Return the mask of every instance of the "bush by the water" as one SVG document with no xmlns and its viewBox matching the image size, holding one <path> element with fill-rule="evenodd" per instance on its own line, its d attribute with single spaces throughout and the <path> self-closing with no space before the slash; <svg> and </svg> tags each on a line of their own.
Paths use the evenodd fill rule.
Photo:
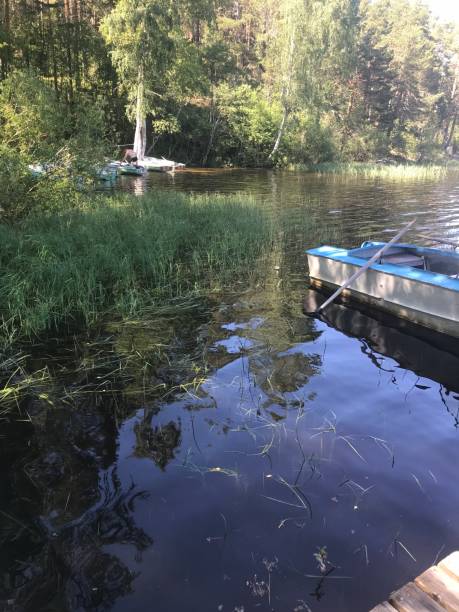
<svg viewBox="0 0 459 612">
<path fill-rule="evenodd" d="M 15 225 L 0 225 L 0 290 L 1 336 L 10 339 L 93 324 L 108 312 L 113 316 L 130 316 L 146 305 L 154 305 L 168 299 L 220 288 L 226 283 L 234 283 L 240 272 L 253 270 L 257 259 L 269 246 L 271 239 L 271 224 L 257 205 L 246 196 L 193 196 L 176 193 L 156 193 L 140 198 L 132 196 L 103 197 L 88 199 L 76 209 L 54 214 L 31 215 Z"/>
<path fill-rule="evenodd" d="M 0 146 L 0 219 L 17 219 L 36 209 L 52 209 L 69 207 L 73 200 L 79 201 L 78 192 L 87 184 L 93 182 L 95 170 L 107 151 L 103 113 L 97 107 L 82 96 L 71 105 L 64 104 L 50 85 L 30 71 L 16 71 L 0 84 L 0 123 L 2 131 L 2 142 Z M 28 165 L 39 165 L 47 171 L 39 176 L 34 176 Z"/>
</svg>

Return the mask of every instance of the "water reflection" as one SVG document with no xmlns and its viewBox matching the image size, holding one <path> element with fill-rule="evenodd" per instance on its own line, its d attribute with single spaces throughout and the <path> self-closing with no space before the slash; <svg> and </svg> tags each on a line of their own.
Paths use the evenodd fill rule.
<svg viewBox="0 0 459 612">
<path fill-rule="evenodd" d="M 35 499 L 41 502 L 31 517 L 31 499 L 22 497 L 22 507 L 12 505 L 1 510 L 6 528 L 2 530 L 2 562 L 0 566 L 2 578 L 1 595 L 5 609 L 16 611 L 110 609 L 118 598 L 131 592 L 135 573 L 107 548 L 118 545 L 132 545 L 140 554 L 153 544 L 152 538 L 135 524 L 136 501 L 147 496 L 132 483 L 123 488 L 114 468 L 100 473 L 95 470 L 81 467 L 67 479 L 66 501 L 59 494 L 65 487 L 59 484 L 63 469 L 58 460 L 56 451 L 52 451 L 42 461 L 40 468 L 44 474 L 41 479 L 34 478 L 39 472 L 31 472 L 39 467 L 36 462 L 33 468 L 27 466 L 27 474 L 33 481 Z M 68 461 L 72 455 L 67 451 L 64 458 Z M 69 516 L 69 520 L 63 521 L 63 515 Z M 12 489 L 16 495 L 21 491 Z M 71 502 L 72 494 L 76 501 Z"/>
<path fill-rule="evenodd" d="M 180 443 L 180 428 L 178 424 L 172 421 L 162 426 L 152 426 L 151 421 L 154 416 L 150 413 L 140 422 L 135 425 L 134 430 L 136 436 L 135 455 L 138 457 L 150 458 L 163 471 L 168 463 L 175 458 L 174 452 Z"/>
<path fill-rule="evenodd" d="M 218 173 L 150 177 L 150 185 L 177 189 L 235 191 L 243 189 L 255 195 L 270 214 L 287 217 L 285 233 L 265 263 L 265 275 L 258 285 L 194 304 L 182 311 L 149 316 L 133 325 L 109 328 L 105 340 L 76 351 L 67 345 L 60 356 L 54 347 L 32 357 L 41 368 L 45 361 L 54 372 L 56 383 L 51 399 L 29 402 L 30 422 L 3 429 L 0 511 L 0 608 L 13 611 L 60 610 L 199 610 L 366 611 L 392 591 L 457 546 L 459 490 L 453 485 L 456 479 L 459 396 L 458 354 L 364 312 L 336 304 L 328 312 L 328 321 L 312 320 L 301 311 L 306 289 L 304 247 L 324 239 L 348 245 L 367 238 L 380 238 L 400 223 L 400 217 L 417 215 L 440 230 L 456 231 L 459 221 L 456 184 L 390 185 L 371 182 L 318 181 L 302 174 L 230 171 Z"/>
<path fill-rule="evenodd" d="M 361 341 L 361 352 L 368 357 L 377 368 L 393 373 L 393 382 L 397 383 L 397 372 L 399 368 L 412 371 L 420 377 L 424 377 L 439 385 L 441 393 L 448 395 L 452 392 L 459 393 L 459 345 L 456 340 L 375 311 L 356 303 L 349 305 L 335 302 L 328 306 L 321 319 L 334 328 Z M 306 311 L 314 311 L 326 299 L 326 295 L 309 288 L 305 293 Z M 393 366 L 393 360 L 397 362 L 397 366 Z M 388 357 L 392 362 L 388 363 Z"/>
</svg>

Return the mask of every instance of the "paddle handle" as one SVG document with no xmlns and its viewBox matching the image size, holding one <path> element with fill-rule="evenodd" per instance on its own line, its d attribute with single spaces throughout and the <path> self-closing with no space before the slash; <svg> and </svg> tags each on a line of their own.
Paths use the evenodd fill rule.
<svg viewBox="0 0 459 612">
<path fill-rule="evenodd" d="M 387 243 L 372 256 L 363 267 L 360 268 L 335 291 L 318 309 L 317 312 L 321 311 L 331 303 L 348 287 L 358 278 L 374 263 L 379 259 L 386 250 L 400 239 L 415 223 L 417 219 L 414 219 L 403 228 Z"/>
</svg>

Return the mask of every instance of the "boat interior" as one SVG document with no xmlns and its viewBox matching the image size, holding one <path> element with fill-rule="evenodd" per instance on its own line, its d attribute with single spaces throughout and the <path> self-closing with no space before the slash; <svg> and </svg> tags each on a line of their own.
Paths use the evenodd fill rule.
<svg viewBox="0 0 459 612">
<path fill-rule="evenodd" d="M 459 255 L 453 251 L 442 251 L 439 249 L 424 249 L 413 246 L 395 245 L 384 252 L 377 263 L 407 266 L 436 273 L 445 275 L 452 278 L 459 278 Z M 360 248 L 354 249 L 349 252 L 351 256 L 360 258 L 365 260 L 369 259 L 381 248 L 382 244 L 365 246 L 365 242 Z"/>
</svg>

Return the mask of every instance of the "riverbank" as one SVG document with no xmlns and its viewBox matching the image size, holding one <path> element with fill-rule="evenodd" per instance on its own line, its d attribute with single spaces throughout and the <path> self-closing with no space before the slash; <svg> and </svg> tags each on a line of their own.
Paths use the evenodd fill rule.
<svg viewBox="0 0 459 612">
<path fill-rule="evenodd" d="M 105 316 L 116 317 L 135 316 L 141 307 L 161 304 L 166 300 L 219 289 L 237 274 L 249 274 L 254 268 L 254 263 L 271 241 L 271 227 L 264 214 L 248 196 L 191 195 L 155 192 L 139 198 L 131 195 L 92 198 L 75 210 L 69 210 L 54 214 L 33 215 L 12 226 L 0 225 L 0 262 L 3 299 L 1 338 L 4 344 L 23 338 L 92 326 Z"/>
</svg>

